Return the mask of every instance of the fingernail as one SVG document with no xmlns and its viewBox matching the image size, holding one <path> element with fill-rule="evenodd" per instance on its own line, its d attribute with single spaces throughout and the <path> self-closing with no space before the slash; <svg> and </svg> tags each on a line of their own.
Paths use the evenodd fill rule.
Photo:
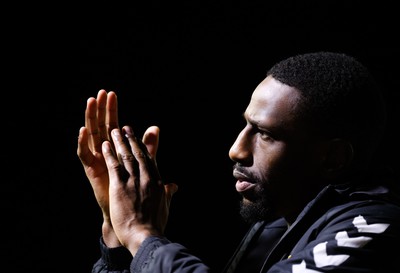
<svg viewBox="0 0 400 273">
<path fill-rule="evenodd" d="M 133 135 L 133 132 L 131 127 L 127 126 L 125 128 L 126 133 L 130 135 Z"/>
<path fill-rule="evenodd" d="M 112 132 L 115 136 L 119 136 L 120 134 L 119 130 L 115 129 L 117 130 L 113 130 Z"/>
</svg>

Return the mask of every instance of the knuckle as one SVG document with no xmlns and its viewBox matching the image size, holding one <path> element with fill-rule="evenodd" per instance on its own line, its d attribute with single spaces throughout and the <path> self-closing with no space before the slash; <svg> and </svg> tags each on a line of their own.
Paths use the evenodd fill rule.
<svg viewBox="0 0 400 273">
<path fill-rule="evenodd" d="M 124 161 L 133 162 L 135 157 L 131 154 L 121 154 L 121 159 Z"/>
<path fill-rule="evenodd" d="M 140 152 L 134 152 L 135 159 L 136 158 L 146 158 L 146 156 L 143 152 L 139 151 Z"/>
</svg>

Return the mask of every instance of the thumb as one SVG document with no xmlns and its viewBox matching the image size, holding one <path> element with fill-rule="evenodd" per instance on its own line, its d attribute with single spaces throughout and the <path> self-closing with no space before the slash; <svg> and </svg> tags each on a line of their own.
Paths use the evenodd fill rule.
<svg viewBox="0 0 400 273">
<path fill-rule="evenodd" d="M 165 192 L 168 199 L 171 199 L 173 195 L 177 192 L 178 188 L 178 185 L 174 183 L 169 183 L 164 185 Z"/>
</svg>

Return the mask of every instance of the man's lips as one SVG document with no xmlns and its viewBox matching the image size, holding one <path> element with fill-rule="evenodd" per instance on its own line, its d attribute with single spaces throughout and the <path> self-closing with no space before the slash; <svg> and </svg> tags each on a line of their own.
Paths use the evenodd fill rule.
<svg viewBox="0 0 400 273">
<path fill-rule="evenodd" d="M 239 192 L 243 192 L 253 188 L 257 185 L 253 183 L 252 183 L 248 177 L 236 169 L 234 169 L 233 174 L 233 176 L 237 179 L 236 186 L 236 190 Z"/>
<path fill-rule="evenodd" d="M 243 192 L 248 190 L 254 188 L 256 185 L 246 181 L 241 181 L 239 180 L 237 181 L 235 186 L 237 191 L 239 192 Z"/>
</svg>

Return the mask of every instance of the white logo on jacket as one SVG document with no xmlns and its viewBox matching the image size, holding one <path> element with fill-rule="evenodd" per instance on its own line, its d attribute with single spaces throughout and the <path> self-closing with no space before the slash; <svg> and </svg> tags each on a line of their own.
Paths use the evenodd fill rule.
<svg viewBox="0 0 400 273">
<path fill-rule="evenodd" d="M 337 266 L 341 264 L 346 261 L 350 256 L 345 254 L 331 255 L 327 255 L 327 241 L 318 244 L 314 247 L 313 252 L 315 265 L 320 268 L 326 266 Z M 373 239 L 371 237 L 363 236 L 349 238 L 346 231 L 341 231 L 336 234 L 335 238 L 338 246 L 343 246 L 353 248 L 361 248 Z M 382 223 L 372 224 L 368 225 L 363 216 L 359 216 L 355 217 L 352 223 L 357 228 L 358 232 L 369 233 L 373 233 L 375 234 L 382 233 L 388 228 L 389 224 Z M 306 268 L 306 263 L 304 260 L 299 264 L 293 265 L 292 270 L 293 273 L 315 273 L 320 271 L 318 271 Z"/>
</svg>

